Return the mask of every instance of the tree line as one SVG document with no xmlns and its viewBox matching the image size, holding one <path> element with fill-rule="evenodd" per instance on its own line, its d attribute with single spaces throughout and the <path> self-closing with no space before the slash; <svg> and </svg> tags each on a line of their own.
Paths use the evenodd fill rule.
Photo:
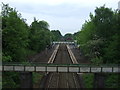
<svg viewBox="0 0 120 90">
<path fill-rule="evenodd" d="M 62 36 L 59 30 L 50 30 L 49 27 L 50 27 L 48 23 L 45 21 L 44 20 L 40 21 L 35 18 L 29 27 L 27 23 L 26 24 L 26 19 L 22 18 L 22 15 L 14 8 L 9 7 L 9 4 L 6 4 L 2 3 L 2 9 L 1 16 L 0 16 L 2 19 L 2 62 L 29 62 L 27 58 L 28 58 L 28 56 L 36 54 L 40 52 L 52 44 L 52 41 L 59 41 Z M 19 75 L 21 75 L 17 72 L 6 72 L 2 73 L 3 80 L 2 78 L 2 84 L 3 88 L 16 88 L 21 86 L 19 86 L 20 84 Z"/>
<path fill-rule="evenodd" d="M 104 6 L 98 7 L 95 10 L 95 14 L 94 16 L 91 12 L 90 15 L 90 19 L 86 21 L 83 25 L 81 30 L 73 34 L 69 33 L 68 33 L 63 36 L 59 30 L 50 30 L 49 27 L 50 27 L 48 23 L 44 20 L 40 21 L 35 18 L 29 27 L 27 23 L 26 24 L 26 19 L 22 18 L 22 16 L 16 9 L 12 8 L 7 4 L 2 4 L 2 10 L 1 14 L 2 20 L 2 61 L 5 62 L 26 62 L 29 55 L 32 55 L 42 51 L 50 45 L 52 41 L 62 41 L 60 40 L 70 41 L 77 40 L 77 42 L 80 46 L 80 49 L 83 54 L 87 57 L 88 57 L 92 64 L 116 64 L 120 63 L 120 47 L 119 49 L 120 43 L 120 11 L 118 10 L 113 10 Z M 9 87 L 13 88 L 20 87 L 19 84 L 19 73 L 17 72 L 4 72 L 3 75 L 3 87 Z M 117 83 L 117 77 L 113 75 L 111 75 L 106 83 L 110 82 L 111 76 L 113 81 L 113 82 Z M 107 86 L 111 86 L 114 84 L 112 83 L 111 83 Z M 114 87 L 117 85 L 115 84 L 116 85 L 112 87 Z"/>
<path fill-rule="evenodd" d="M 26 19 L 22 18 L 21 14 L 15 9 L 8 6 L 10 5 L 7 4 L 2 4 L 2 10 L 1 14 L 2 20 L 2 41 L 3 57 L 3 61 L 8 61 L 6 62 L 14 61 L 18 62 L 21 61 L 25 61 L 26 58 L 25 57 L 31 53 L 37 53 L 43 50 L 49 45 L 51 45 L 51 42 L 54 41 L 60 41 L 63 36 L 62 36 L 60 31 L 58 30 L 54 30 L 50 31 L 49 26 L 49 24 L 45 21 L 44 20 L 40 21 L 35 18 L 34 19 L 34 20 L 29 27 L 28 24 L 27 26 Z M 98 8 L 98 6 L 95 10 L 95 14 L 94 16 L 91 12 L 90 15 L 90 19 L 86 21 L 85 22 L 83 25 L 81 30 L 76 33 L 72 34 L 68 33 L 64 35 L 64 40 L 72 40 L 76 39 L 77 40 L 79 45 L 80 45 L 80 48 L 84 54 L 90 58 L 92 62 L 97 63 L 98 60 L 98 63 L 120 63 L 120 58 L 119 60 L 120 52 L 119 54 L 120 48 L 119 49 L 120 43 L 120 11 L 118 10 L 114 10 L 114 11 L 110 8 L 105 7 L 105 5 Z"/>
<path fill-rule="evenodd" d="M 44 20 L 40 21 L 35 18 L 34 19 L 34 20 L 29 27 L 28 24 L 27 26 L 26 19 L 22 18 L 22 15 L 15 9 L 8 6 L 10 5 L 6 4 L 2 4 L 2 23 L 2 45 L 3 53 L 3 62 L 24 62 L 26 61 L 26 57 L 34 53 L 37 53 L 43 50 L 48 46 L 52 44 L 50 43 L 53 41 L 59 41 L 62 36 L 59 30 L 54 30 L 50 31 L 49 26 L 49 24 L 45 21 Z"/>
<path fill-rule="evenodd" d="M 76 39 L 80 49 L 83 55 L 85 55 L 91 63 L 92 64 L 97 65 L 104 64 L 108 65 L 109 64 L 114 64 L 119 65 L 120 63 L 120 10 L 113 10 L 110 8 L 108 8 L 104 5 L 100 7 L 97 7 L 94 11 L 94 16 L 91 12 L 89 16 L 91 18 L 88 20 L 86 20 L 82 27 L 82 29 L 76 33 L 74 33 L 74 39 Z M 104 83 L 105 83 L 104 87 L 107 88 L 120 88 L 120 81 L 119 79 L 120 75 L 118 74 L 110 74 L 106 73 L 108 74 L 102 74 L 104 77 Z M 93 88 L 94 75 L 92 74 L 84 74 L 84 80 L 86 88 Z"/>
<path fill-rule="evenodd" d="M 78 32 L 74 34 L 75 38 L 80 46 L 81 51 L 88 57 L 93 64 L 116 64 L 120 63 L 120 11 L 118 10 L 114 10 L 114 11 L 110 8 L 105 7 L 105 5 L 96 8 L 94 12 L 95 14 L 94 16 L 91 12 L 90 15 L 90 19 L 86 21 L 85 22 L 82 27 L 82 29 Z"/>
</svg>

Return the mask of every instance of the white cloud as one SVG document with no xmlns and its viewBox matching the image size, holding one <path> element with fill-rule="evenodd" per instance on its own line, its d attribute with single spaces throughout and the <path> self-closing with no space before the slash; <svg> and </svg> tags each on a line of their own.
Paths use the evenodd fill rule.
<svg viewBox="0 0 120 90">
<path fill-rule="evenodd" d="M 48 22 L 50 25 L 50 29 L 54 29 L 61 30 L 62 34 L 64 34 L 68 32 L 72 32 L 72 33 L 80 29 L 85 20 L 87 20 L 89 17 L 89 13 L 94 11 L 96 6 L 97 7 L 104 5 L 105 4 L 107 5 L 105 6 L 115 9 L 117 9 L 119 0 L 1 0 L 1 2 L 7 3 L 11 4 L 9 5 L 14 8 L 14 7 L 22 14 L 23 18 L 25 18 L 27 19 L 27 23 L 30 25 L 33 20 L 33 17 L 35 17 L 40 20 L 44 20 Z"/>
<path fill-rule="evenodd" d="M 10 3 L 8 2 L 13 3 L 13 2 L 16 3 L 25 3 L 38 4 L 42 4 L 53 5 L 57 5 L 65 3 L 72 4 L 78 4 L 82 6 L 84 5 L 85 6 L 100 5 L 100 4 L 109 3 L 113 3 L 111 4 L 115 3 L 118 3 L 119 0 L 0 0 L 3 2 Z"/>
</svg>

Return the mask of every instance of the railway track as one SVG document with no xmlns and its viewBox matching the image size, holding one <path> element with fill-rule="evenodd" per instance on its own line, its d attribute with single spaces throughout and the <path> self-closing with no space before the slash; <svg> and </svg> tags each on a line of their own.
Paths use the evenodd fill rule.
<svg viewBox="0 0 120 90">
<path fill-rule="evenodd" d="M 54 51 L 48 61 L 48 63 L 53 63 L 54 61 L 59 48 L 59 45 L 57 45 Z"/>
<path fill-rule="evenodd" d="M 45 83 L 44 88 L 47 88 L 45 89 L 50 88 L 76 88 L 76 89 L 80 88 L 79 82 L 77 77 L 77 73 L 61 73 L 57 72 L 59 73 L 47 73 L 47 79 Z M 77 62 L 73 54 L 68 45 L 64 44 L 59 44 L 61 45 L 58 45 L 53 53 L 50 58 L 48 62 L 48 63 L 52 63 L 54 62 L 56 64 L 68 64 L 77 63 Z"/>
</svg>

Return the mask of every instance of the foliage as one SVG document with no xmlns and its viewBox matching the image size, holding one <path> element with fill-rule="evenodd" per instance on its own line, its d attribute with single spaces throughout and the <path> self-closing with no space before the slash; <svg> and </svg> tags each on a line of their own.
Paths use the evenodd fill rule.
<svg viewBox="0 0 120 90">
<path fill-rule="evenodd" d="M 61 32 L 58 30 L 52 30 L 51 32 L 53 36 L 52 39 L 54 41 L 60 41 L 62 37 Z"/>
<path fill-rule="evenodd" d="M 2 4 L 2 13 L 1 11 L 2 19 L 2 47 L 3 51 L 2 54 L 3 58 L 2 58 L 4 62 L 23 62 L 27 61 L 28 62 L 26 58 L 31 54 L 40 52 L 41 51 L 50 46 L 52 41 L 59 41 L 63 39 L 63 37 L 60 32 L 59 30 L 54 30 L 50 31 L 49 28 L 49 24 L 45 21 L 44 20 L 40 21 L 36 20 L 36 18 L 34 18 L 34 20 L 29 27 L 26 23 L 26 20 L 22 18 L 21 14 L 15 9 L 11 8 L 8 4 Z M 112 11 L 112 9 L 102 6 L 100 7 L 95 9 L 95 15 L 92 15 L 92 13 L 90 13 L 90 20 L 86 21 L 83 25 L 81 31 L 78 32 L 74 34 L 73 35 L 69 33 L 64 36 L 65 40 L 72 40 L 73 38 L 77 40 L 80 45 L 80 48 L 86 56 L 90 57 L 89 58 L 92 62 L 92 64 L 97 64 L 116 63 L 120 63 L 120 47 L 119 49 L 120 43 L 120 10 Z M 6 87 L 14 88 L 19 87 L 19 75 L 18 73 L 8 72 L 4 72 L 3 75 L 3 87 L 8 88 Z M 114 87 L 117 86 L 110 83 L 114 82 L 117 83 L 117 77 L 113 75 L 108 76 L 106 87 Z M 91 88 L 93 86 L 91 86 L 93 82 L 92 80 L 93 76 L 91 74 L 89 79 L 87 76 L 84 77 L 88 79 L 85 82 L 90 85 L 86 85 Z"/>
<path fill-rule="evenodd" d="M 7 62 L 12 61 L 11 56 L 9 55 L 5 55 L 3 54 L 2 56 L 3 62 Z"/>
<path fill-rule="evenodd" d="M 34 23 L 33 21 L 30 27 L 29 43 L 29 48 L 34 51 L 39 52 L 42 50 L 47 46 L 51 44 L 52 35 L 49 29 L 48 28 L 49 25 L 48 24 L 46 21 L 39 21 L 35 20 Z"/>
<path fill-rule="evenodd" d="M 120 75 L 118 74 L 108 74 L 106 75 L 105 84 L 106 88 L 120 88 L 119 82 L 120 80 L 119 79 Z"/>
<path fill-rule="evenodd" d="M 73 41 L 73 35 L 70 33 L 68 33 L 64 35 L 64 40 L 67 41 Z"/>
<path fill-rule="evenodd" d="M 21 15 L 17 10 L 12 8 L 7 4 L 2 3 L 2 13 L 1 11 L 2 19 L 2 52 L 2 61 L 5 62 L 29 62 L 27 58 L 29 55 L 38 53 L 39 52 L 43 50 L 50 45 L 51 45 L 52 37 L 53 37 L 52 34 L 49 29 L 49 24 L 45 21 L 44 20 L 40 21 L 36 20 L 36 18 L 34 18 L 34 20 L 30 26 L 29 27 L 26 23 L 26 19 L 23 19 Z M 14 72 L 3 72 L 3 88 L 15 88 L 19 87 L 19 74 Z"/>
<path fill-rule="evenodd" d="M 110 41 L 108 47 L 104 48 L 105 53 L 103 57 L 104 57 L 104 61 L 105 59 L 109 59 L 106 61 L 106 63 L 116 63 L 116 64 L 120 63 L 120 49 L 119 46 L 120 46 L 120 43 L 119 44 L 120 36 L 119 35 L 113 35 L 113 37 L 112 37 L 112 41 Z M 104 62 L 105 62 L 105 61 Z"/>
<path fill-rule="evenodd" d="M 20 61 L 24 61 L 25 59 L 26 51 L 25 53 L 25 48 L 26 48 L 28 44 L 28 40 L 27 40 L 29 32 L 28 31 L 27 27 L 28 27 L 25 22 L 17 12 L 15 9 L 11 8 L 7 5 L 4 5 L 3 3 L 3 7 L 4 7 L 2 11 L 2 23 L 3 21 L 2 25 L 3 23 L 2 32 L 2 40 L 3 46 L 2 44 L 3 49 L 3 53 L 6 60 L 9 61 L 7 58 L 10 57 L 8 58 L 12 58 L 9 60 L 16 62 Z M 6 9 L 7 7 L 7 11 Z"/>
<path fill-rule="evenodd" d="M 2 82 L 2 87 L 5 88 L 19 88 L 20 86 L 19 87 L 20 83 L 19 85 L 20 82 L 19 77 L 19 73 L 17 72 L 6 72 L 2 73 L 2 79 L 3 77 Z"/>
<path fill-rule="evenodd" d="M 96 34 L 100 37 L 107 38 L 111 37 L 109 36 L 113 34 L 113 30 L 112 26 L 114 25 L 113 22 L 114 19 L 113 18 L 114 13 L 113 13 L 112 9 L 104 7 L 106 6 L 104 5 L 105 6 L 101 6 L 99 9 L 98 6 L 95 10 L 95 15 L 92 20 L 96 27 Z"/>
<path fill-rule="evenodd" d="M 85 87 L 86 88 L 93 88 L 93 86 L 94 74 L 82 74 L 83 80 Z"/>
<path fill-rule="evenodd" d="M 91 62 L 96 65 L 102 64 L 103 62 L 102 57 L 98 57 L 100 58 L 96 57 L 92 59 L 91 58 Z"/>
<path fill-rule="evenodd" d="M 86 21 L 83 26 L 81 30 L 82 31 L 79 31 L 76 37 L 77 40 L 80 46 L 80 48 L 84 53 L 87 57 L 88 56 L 92 63 L 91 64 L 99 65 L 100 64 L 119 64 L 120 62 L 120 28 L 120 11 L 118 10 L 112 11 L 112 9 L 110 8 L 104 7 L 106 6 L 102 6 L 100 7 L 95 9 L 95 15 L 92 15 L 92 13 L 90 13 L 90 20 Z M 118 76 L 120 75 L 114 74 L 109 74 L 105 76 L 107 77 L 106 78 L 105 83 L 107 88 L 117 88 L 119 87 L 118 83 L 119 81 Z M 85 81 L 85 85 L 88 87 L 92 87 L 90 83 L 93 77 L 88 77 L 87 79 L 87 75 L 83 77 Z"/>
<path fill-rule="evenodd" d="M 39 83 L 41 78 L 43 77 L 41 76 L 44 76 L 39 73 L 32 72 L 34 73 L 32 73 L 33 75 L 33 83 L 35 84 Z"/>
<path fill-rule="evenodd" d="M 103 63 L 120 63 L 120 47 L 119 49 L 120 43 L 120 24 L 119 26 L 120 18 L 120 11 L 111 11 L 113 10 L 104 6 L 102 6 L 100 7 L 95 9 L 95 15 L 92 15 L 92 13 L 90 13 L 90 20 L 86 21 L 82 27 L 81 31 L 79 31 L 77 37 L 76 37 L 78 42 L 80 45 L 80 47 L 85 55 L 88 56 L 89 56 L 89 58 L 94 64 Z"/>
<path fill-rule="evenodd" d="M 79 32 L 80 31 L 76 32 L 73 34 L 73 39 L 76 40 L 77 40 L 78 35 L 79 37 Z"/>
<path fill-rule="evenodd" d="M 104 74 L 105 76 L 105 88 L 120 88 L 119 81 L 120 81 L 119 78 L 120 77 L 119 74 Z M 82 74 L 83 79 L 85 87 L 86 88 L 95 88 L 93 87 L 94 83 L 93 85 L 94 78 L 94 74 Z"/>
</svg>

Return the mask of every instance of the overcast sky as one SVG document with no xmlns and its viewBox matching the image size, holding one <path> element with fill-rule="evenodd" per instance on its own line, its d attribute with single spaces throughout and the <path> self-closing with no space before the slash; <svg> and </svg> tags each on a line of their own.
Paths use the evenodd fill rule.
<svg viewBox="0 0 120 90">
<path fill-rule="evenodd" d="M 23 18 L 27 19 L 28 26 L 29 25 L 33 22 L 33 18 L 36 17 L 36 19 L 40 20 L 44 20 L 48 22 L 50 26 L 50 30 L 60 30 L 63 35 L 67 33 L 73 33 L 79 31 L 81 29 L 82 25 L 85 21 L 89 19 L 89 14 L 90 12 L 94 13 L 95 8 L 98 7 L 103 6 L 104 4 L 108 7 L 113 9 L 113 10 L 118 8 L 118 1 L 120 0 L 0 0 L 2 2 L 6 4 L 7 2 L 11 7 L 15 8 L 21 13 Z"/>
</svg>

